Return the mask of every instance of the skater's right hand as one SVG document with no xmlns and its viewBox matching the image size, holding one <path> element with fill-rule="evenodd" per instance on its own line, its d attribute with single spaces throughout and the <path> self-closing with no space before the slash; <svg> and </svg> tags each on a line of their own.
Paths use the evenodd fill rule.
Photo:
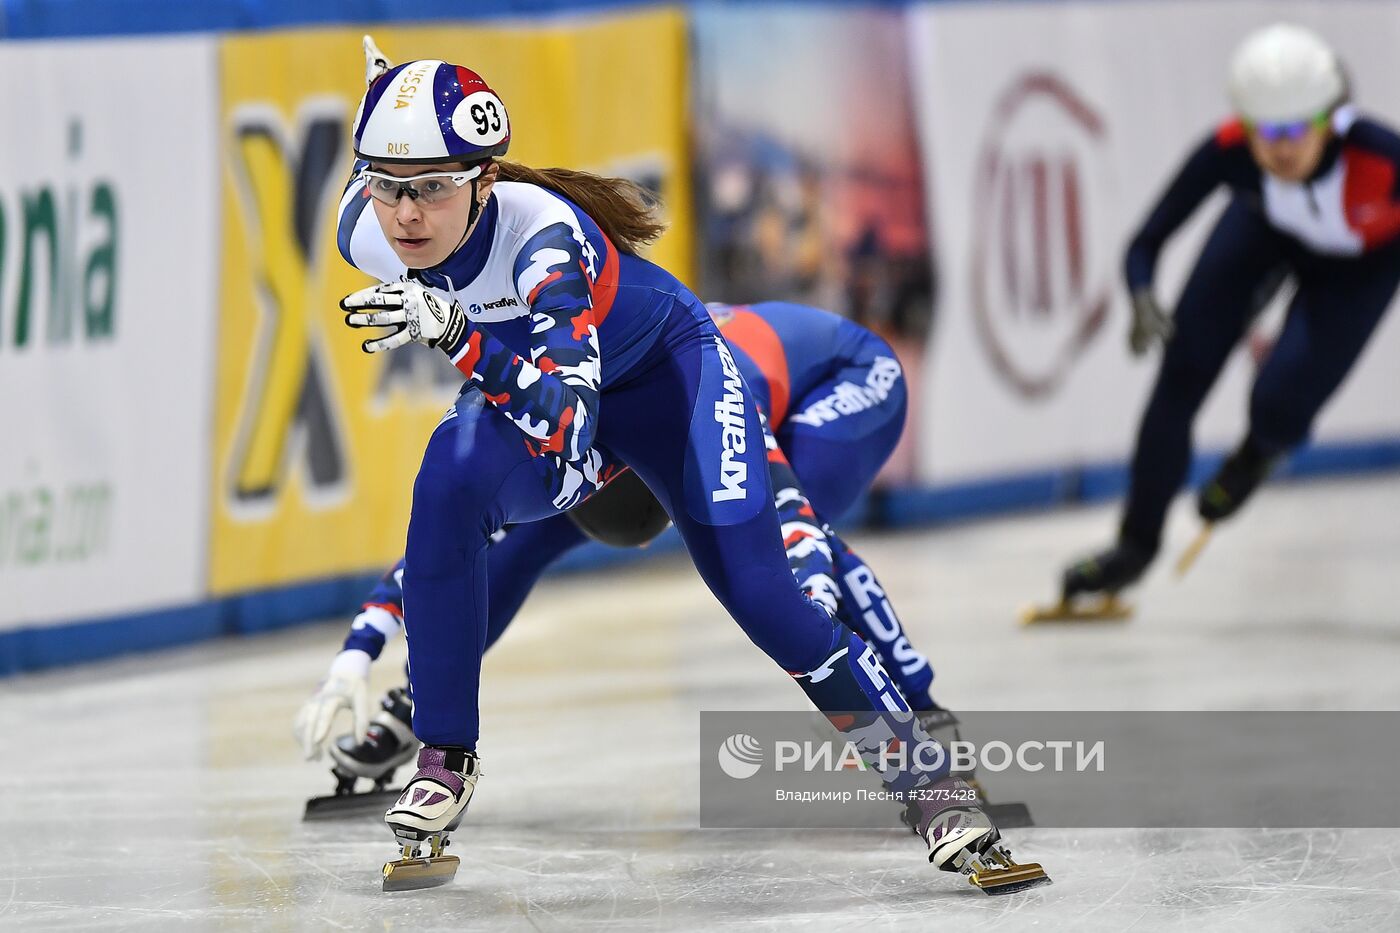
<svg viewBox="0 0 1400 933">
<path fill-rule="evenodd" d="M 328 740 L 333 722 L 341 710 L 350 708 L 353 718 L 354 737 L 357 743 L 364 741 L 369 722 L 368 677 L 371 660 L 366 652 L 355 649 L 341 651 L 332 664 L 329 673 L 316 692 L 300 709 L 294 721 L 294 734 L 301 746 L 307 760 L 314 760 L 320 756 Z"/>
<path fill-rule="evenodd" d="M 362 350 L 370 354 L 398 348 L 414 341 L 446 350 L 461 346 L 464 331 L 470 327 L 460 303 L 443 299 L 418 283 L 410 282 L 383 283 L 354 292 L 340 301 L 340 308 L 346 312 L 345 324 L 355 328 L 393 327 L 392 333 L 362 342 Z"/>
<path fill-rule="evenodd" d="M 1129 345 L 1133 355 L 1142 356 L 1154 342 L 1159 341 L 1164 344 L 1171 339 L 1174 331 L 1174 323 L 1172 317 L 1164 311 L 1149 289 L 1142 288 L 1132 294 L 1132 310 L 1133 318 L 1129 336 Z"/>
</svg>

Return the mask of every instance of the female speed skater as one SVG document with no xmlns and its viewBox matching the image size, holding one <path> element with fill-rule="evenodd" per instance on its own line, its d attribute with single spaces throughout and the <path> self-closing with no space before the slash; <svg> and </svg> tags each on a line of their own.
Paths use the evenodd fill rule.
<svg viewBox="0 0 1400 933">
<path fill-rule="evenodd" d="M 956 738 L 957 717 L 934 702 L 929 693 L 934 674 L 927 658 L 912 647 L 882 585 L 867 564 L 839 539 L 825 517 L 843 514 L 872 481 L 900 438 L 908 404 L 901 366 L 889 345 L 869 330 L 821 309 L 776 302 L 742 306 L 709 306 L 769 429 L 768 464 L 790 567 L 802 590 L 877 649 L 884 667 L 929 734 L 939 741 Z M 366 699 L 368 667 L 402 623 L 401 560 L 370 593 L 324 683 L 299 714 L 297 729 L 308 757 L 316 757 L 327 742 L 333 717 L 348 708 L 357 718 L 354 731 L 328 746 L 344 797 L 358 776 L 382 786 L 418 747 L 411 730 L 411 703 L 407 690 L 392 689 L 370 723 Z M 583 503 L 560 516 L 503 530 L 489 548 L 487 649 L 502 633 L 546 568 L 591 538 L 616 547 L 644 547 L 670 524 L 663 507 L 632 471 L 625 471 Z"/>
<path fill-rule="evenodd" d="M 626 464 L 660 500 L 707 585 L 754 643 L 787 672 L 878 769 L 881 744 L 930 742 L 866 642 L 801 591 L 789 568 L 768 478 L 759 414 L 726 344 L 700 301 L 674 277 L 636 254 L 662 231 L 642 193 L 630 183 L 562 169 L 531 169 L 501 161 L 510 143 L 506 105 L 478 74 L 460 65 L 425 59 L 390 67 L 367 39 L 368 86 L 352 130 L 357 163 L 341 203 L 339 243 L 347 261 L 380 281 L 341 300 L 351 328 L 388 328 L 362 343 L 368 353 L 386 352 L 414 341 L 442 350 L 467 379 L 462 392 L 429 439 L 414 486 L 402 581 L 414 705 L 413 732 L 422 743 L 417 772 L 384 819 L 402 848 L 402 858 L 385 866 L 386 891 L 443 883 L 455 874 L 457 859 L 441 854 L 447 835 L 459 825 L 479 777 L 478 679 L 488 622 L 488 543 L 503 526 L 545 520 L 578 504 Z M 1024 887 L 1046 878 L 1010 861 L 996 829 L 964 782 L 948 775 L 946 758 L 937 770 L 912 765 L 880 772 L 888 790 L 913 798 L 930 859 L 940 869 L 963 873 L 989 891 Z"/>
<path fill-rule="evenodd" d="M 1128 495 L 1116 545 L 1065 570 L 1061 605 L 1044 613 L 1050 617 L 1093 615 L 1099 610 L 1074 605 L 1075 596 L 1104 593 L 1109 607 L 1118 591 L 1138 581 L 1157 554 L 1167 507 L 1188 473 L 1193 418 L 1262 301 L 1286 272 L 1297 284 L 1281 334 L 1253 384 L 1246 437 L 1199 492 L 1197 510 L 1208 528 L 1238 511 L 1284 453 L 1304 441 L 1317 414 L 1353 366 L 1396 292 L 1400 267 L 1400 136 L 1354 110 L 1343 65 L 1322 38 L 1301 27 L 1280 23 L 1250 34 L 1234 53 L 1228 87 L 1237 115 L 1209 135 L 1191 154 L 1131 241 L 1125 261 L 1134 314 L 1129 344 L 1140 355 L 1156 339 L 1166 344 L 1161 367 L 1138 432 Z M 1223 184 L 1232 197 L 1211 233 L 1179 298 L 1174 316 L 1168 316 L 1153 297 L 1153 274 L 1161 247 L 1210 193 Z"/>
</svg>

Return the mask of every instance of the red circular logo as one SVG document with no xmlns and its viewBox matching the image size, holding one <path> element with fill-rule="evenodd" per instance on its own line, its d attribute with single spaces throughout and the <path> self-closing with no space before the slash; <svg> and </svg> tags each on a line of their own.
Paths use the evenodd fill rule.
<svg viewBox="0 0 1400 933">
<path fill-rule="evenodd" d="M 1033 399 L 1051 394 L 1104 323 L 1108 311 L 1113 258 L 1102 242 L 1091 234 L 1105 225 L 1112 186 L 1102 118 L 1060 78 L 1044 72 L 1021 76 L 999 99 L 980 155 L 974 205 L 971 296 L 978 335 L 995 368 L 1019 394 Z"/>
</svg>

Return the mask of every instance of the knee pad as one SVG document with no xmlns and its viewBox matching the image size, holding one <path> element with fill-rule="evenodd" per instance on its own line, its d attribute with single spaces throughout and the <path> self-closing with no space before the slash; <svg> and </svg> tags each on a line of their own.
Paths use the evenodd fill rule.
<svg viewBox="0 0 1400 933">
<path fill-rule="evenodd" d="M 670 526 L 670 518 L 656 497 L 634 471 L 628 469 L 582 503 L 565 513 L 582 532 L 592 539 L 614 547 L 641 547 L 651 542 Z"/>
</svg>

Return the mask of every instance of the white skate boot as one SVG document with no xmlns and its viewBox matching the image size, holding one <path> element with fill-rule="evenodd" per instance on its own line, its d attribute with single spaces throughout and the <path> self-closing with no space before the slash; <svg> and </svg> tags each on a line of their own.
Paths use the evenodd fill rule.
<svg viewBox="0 0 1400 933">
<path fill-rule="evenodd" d="M 403 891 L 445 884 L 455 876 L 460 860 L 442 853 L 448 845 L 448 834 L 457 828 L 466 810 L 480 773 L 479 760 L 475 752 L 460 748 L 424 746 L 418 754 L 418 770 L 397 801 L 385 814 L 384 819 L 401 847 L 401 859 L 383 865 L 383 891 Z M 428 856 L 422 856 L 422 845 L 427 842 Z"/>
<path fill-rule="evenodd" d="M 961 873 L 967 876 L 970 883 L 989 894 L 1006 894 L 1051 882 L 1043 868 L 1037 863 L 1018 864 L 1011 859 L 1010 851 L 1001 841 L 1000 833 L 980 805 L 977 793 L 962 778 L 950 777 L 909 792 L 910 798 L 905 817 L 929 846 L 929 861 L 941 870 Z"/>
</svg>

